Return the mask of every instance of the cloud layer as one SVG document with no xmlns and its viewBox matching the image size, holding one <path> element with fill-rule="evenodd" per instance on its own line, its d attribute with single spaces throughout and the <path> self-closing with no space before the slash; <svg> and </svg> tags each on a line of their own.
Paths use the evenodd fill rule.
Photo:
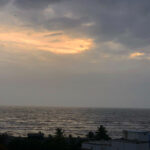
<svg viewBox="0 0 150 150">
<path fill-rule="evenodd" d="M 146 50 L 149 45 L 150 37 L 150 33 L 148 32 L 150 24 L 150 12 L 149 8 L 150 6 L 150 2 L 147 0 L 139 1 L 141 0 L 116 0 L 112 1 L 104 0 L 96 0 L 92 1 L 88 0 L 76 1 L 72 0 L 71 1 L 65 0 L 18 0 L 10 1 L 12 0 L 5 1 L 1 0 L 0 2 L 2 6 L 7 3 L 9 11 L 7 9 L 3 10 L 8 15 L 16 20 L 15 26 L 23 26 L 34 30 L 36 29 L 53 31 L 54 30 L 63 30 L 67 34 L 72 36 L 81 37 L 85 37 L 93 39 L 97 44 L 101 43 L 102 45 L 111 42 L 115 44 L 117 43 L 122 45 L 123 49 L 119 49 L 121 50 L 123 55 L 129 53 L 137 52 L 142 51 L 140 52 L 150 53 Z M 109 50 L 107 45 L 108 53 L 110 51 L 116 53 L 110 47 Z M 100 47 L 99 52 L 104 51 Z"/>
<path fill-rule="evenodd" d="M 14 103 L 25 104 L 32 99 L 32 104 L 42 104 L 41 98 L 45 99 L 45 105 L 76 105 L 98 106 L 115 107 L 115 105 L 119 107 L 128 107 L 136 105 L 138 107 L 150 107 L 149 96 L 150 78 L 149 66 L 150 64 L 150 34 L 149 30 L 150 24 L 150 0 L 0 0 L 0 80 L 3 84 L 0 85 L 0 94 L 4 104 Z M 12 94 L 7 94 L 7 91 Z M 32 89 L 34 94 L 31 93 Z"/>
</svg>

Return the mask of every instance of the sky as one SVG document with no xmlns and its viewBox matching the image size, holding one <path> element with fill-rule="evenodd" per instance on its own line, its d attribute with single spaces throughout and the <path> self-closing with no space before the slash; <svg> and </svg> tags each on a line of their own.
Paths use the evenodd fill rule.
<svg viewBox="0 0 150 150">
<path fill-rule="evenodd" d="M 150 0 L 58 0 L 0 0 L 0 105 L 15 105 L 38 106 L 58 106 L 91 107 L 150 108 L 150 31 Z"/>
</svg>

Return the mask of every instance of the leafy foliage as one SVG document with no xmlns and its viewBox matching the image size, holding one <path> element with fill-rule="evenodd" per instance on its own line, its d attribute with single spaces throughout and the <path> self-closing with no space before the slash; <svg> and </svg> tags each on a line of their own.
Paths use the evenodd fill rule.
<svg viewBox="0 0 150 150">
<path fill-rule="evenodd" d="M 15 137 L 9 136 L 6 134 L 1 134 L 0 137 L 0 150 L 40 150 L 81 150 L 81 146 L 82 142 L 86 141 L 88 139 L 84 138 L 76 137 L 72 137 L 72 135 L 70 135 L 67 137 L 65 136 L 64 131 L 64 130 L 60 128 L 56 128 L 54 137 L 53 135 L 49 135 L 48 137 L 44 137 L 44 134 L 40 132 L 36 134 L 28 134 L 28 137 Z M 107 131 L 104 126 L 100 126 L 95 133 L 91 131 L 87 134 L 87 138 L 91 140 L 109 140 L 110 138 L 107 133 Z"/>
<path fill-rule="evenodd" d="M 91 140 L 110 140 L 111 139 L 108 134 L 106 128 L 102 125 L 99 126 L 101 127 L 98 127 L 96 132 L 95 133 L 91 131 L 87 134 L 87 138 Z"/>
<path fill-rule="evenodd" d="M 95 138 L 98 140 L 110 140 L 111 139 L 107 133 L 107 132 L 106 128 L 102 125 L 101 124 L 99 128 L 98 126 L 95 136 Z"/>
</svg>

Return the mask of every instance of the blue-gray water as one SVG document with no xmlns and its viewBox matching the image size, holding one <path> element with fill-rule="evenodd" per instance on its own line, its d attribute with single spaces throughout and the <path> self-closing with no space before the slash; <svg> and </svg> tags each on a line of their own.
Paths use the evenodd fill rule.
<svg viewBox="0 0 150 150">
<path fill-rule="evenodd" d="M 60 127 L 64 129 L 66 134 L 71 134 L 75 136 L 82 136 L 86 135 L 88 131 L 93 130 L 93 131 L 100 125 L 104 125 L 108 129 L 109 133 L 112 137 L 120 137 L 122 129 L 145 130 L 150 130 L 150 109 L 115 109 L 81 108 L 63 108 L 43 107 L 0 107 L 0 133 L 6 132 L 15 136 L 26 136 L 30 132 L 37 132 L 41 131 L 47 135 L 54 133 L 56 127 Z"/>
</svg>

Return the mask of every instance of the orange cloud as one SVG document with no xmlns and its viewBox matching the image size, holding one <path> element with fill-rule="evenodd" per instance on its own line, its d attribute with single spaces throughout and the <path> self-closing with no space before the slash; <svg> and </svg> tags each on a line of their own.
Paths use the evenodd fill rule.
<svg viewBox="0 0 150 150">
<path fill-rule="evenodd" d="M 137 58 L 137 57 L 145 55 L 145 53 L 135 52 L 133 53 L 131 53 L 129 57 L 132 58 Z"/>
<path fill-rule="evenodd" d="M 16 48 L 21 48 L 27 50 L 33 49 L 40 50 L 49 51 L 53 53 L 60 54 L 76 54 L 89 50 L 93 45 L 93 40 L 88 38 L 74 38 L 70 37 L 61 31 L 52 32 L 46 31 L 38 32 L 27 30 L 22 30 L 24 31 L 14 29 L 14 30 L 7 28 L 9 29 L 5 29 L 1 28 L 0 31 L 0 43 L 4 45 L 5 47 Z"/>
</svg>

